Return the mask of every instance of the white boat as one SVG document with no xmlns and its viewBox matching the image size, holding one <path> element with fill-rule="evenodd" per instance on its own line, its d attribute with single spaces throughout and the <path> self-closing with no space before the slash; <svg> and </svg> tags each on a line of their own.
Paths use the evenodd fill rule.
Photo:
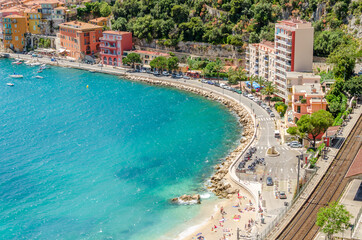
<svg viewBox="0 0 362 240">
<path fill-rule="evenodd" d="M 10 77 L 15 78 L 23 78 L 23 75 L 19 75 L 15 74 L 14 75 L 10 75 Z"/>
<path fill-rule="evenodd" d="M 14 64 L 19 65 L 23 63 L 20 61 L 16 61 L 11 63 Z"/>
<path fill-rule="evenodd" d="M 41 76 L 35 76 L 35 78 L 42 79 L 44 78 Z"/>
<path fill-rule="evenodd" d="M 7 83 L 8 86 L 14 86 L 14 84 L 12 83 Z"/>
</svg>

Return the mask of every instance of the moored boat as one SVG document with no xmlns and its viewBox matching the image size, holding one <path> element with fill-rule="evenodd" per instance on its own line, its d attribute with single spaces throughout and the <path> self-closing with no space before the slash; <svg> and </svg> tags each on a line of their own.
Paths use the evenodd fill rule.
<svg viewBox="0 0 362 240">
<path fill-rule="evenodd" d="M 7 83 L 8 86 L 14 86 L 14 84 L 12 83 Z"/>
<path fill-rule="evenodd" d="M 23 75 L 13 74 L 14 75 L 9 75 L 10 77 L 15 78 L 23 78 Z"/>
<path fill-rule="evenodd" d="M 44 78 L 41 76 L 35 76 L 35 78 L 42 79 Z"/>
</svg>

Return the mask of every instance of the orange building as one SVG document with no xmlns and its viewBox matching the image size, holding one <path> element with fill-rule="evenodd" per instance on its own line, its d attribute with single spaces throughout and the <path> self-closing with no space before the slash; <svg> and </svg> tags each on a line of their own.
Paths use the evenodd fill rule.
<svg viewBox="0 0 362 240">
<path fill-rule="evenodd" d="M 102 37 L 102 27 L 92 24 L 76 21 L 69 22 L 63 23 L 59 25 L 59 36 L 61 48 L 62 47 L 69 50 L 70 57 L 77 59 L 83 59 L 85 55 L 94 55 L 100 51 L 100 42 L 99 38 Z"/>
<path fill-rule="evenodd" d="M 32 34 L 41 34 L 41 30 L 42 14 L 36 9 L 26 9 L 24 13 L 25 13 L 26 18 L 27 22 L 27 31 Z"/>
<path fill-rule="evenodd" d="M 3 42 L 4 44 L 4 48 L 7 49 L 8 48 L 14 50 L 12 51 L 20 52 L 24 50 L 25 44 L 25 33 L 27 32 L 27 28 L 26 17 L 18 15 L 10 15 L 8 16 L 3 18 L 3 30 L 4 38 Z"/>
<path fill-rule="evenodd" d="M 100 26 L 104 27 L 108 25 L 107 24 L 108 18 L 106 17 L 98 17 L 100 18 L 93 19 L 89 21 L 89 23 Z"/>
<path fill-rule="evenodd" d="M 302 85 L 296 85 L 292 87 L 292 107 L 294 118 L 295 123 L 300 119 L 302 115 L 311 114 L 318 111 L 322 109 L 326 110 L 327 106 L 327 102 L 325 98 L 324 99 L 325 95 L 322 91 L 321 86 L 318 82 L 317 84 L 306 83 Z"/>
</svg>

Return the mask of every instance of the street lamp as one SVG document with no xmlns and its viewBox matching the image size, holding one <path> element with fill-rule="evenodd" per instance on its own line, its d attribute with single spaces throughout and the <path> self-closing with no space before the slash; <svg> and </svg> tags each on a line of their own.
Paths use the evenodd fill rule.
<svg viewBox="0 0 362 240">
<path fill-rule="evenodd" d="M 299 195 L 300 185 L 299 187 L 300 171 L 300 161 L 303 160 L 303 152 L 301 151 L 299 152 L 302 154 L 297 156 L 298 160 L 298 166 L 297 181 L 297 196 Z"/>
</svg>

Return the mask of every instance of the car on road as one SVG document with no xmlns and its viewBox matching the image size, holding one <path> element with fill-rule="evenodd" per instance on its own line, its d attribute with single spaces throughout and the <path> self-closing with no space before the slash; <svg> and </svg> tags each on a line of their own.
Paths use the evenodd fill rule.
<svg viewBox="0 0 362 240">
<path fill-rule="evenodd" d="M 299 144 L 299 141 L 290 141 L 292 142 L 287 142 L 287 146 L 290 146 L 292 144 Z"/>
<path fill-rule="evenodd" d="M 204 83 L 208 83 L 208 81 L 204 79 L 202 79 L 201 82 Z"/>
<path fill-rule="evenodd" d="M 254 96 L 252 94 L 248 94 L 247 97 L 250 99 L 254 99 Z"/>
<path fill-rule="evenodd" d="M 290 147 L 295 148 L 302 148 L 303 147 L 302 144 L 298 143 L 294 143 L 290 144 Z"/>
<path fill-rule="evenodd" d="M 171 75 L 166 71 L 163 71 L 162 75 L 167 76 Z"/>
<path fill-rule="evenodd" d="M 279 194 L 279 199 L 287 199 L 287 197 L 285 193 L 286 192 L 281 191 Z"/>
<path fill-rule="evenodd" d="M 155 72 L 153 74 L 157 76 L 161 74 L 157 71 L 153 71 Z"/>
<path fill-rule="evenodd" d="M 176 78 L 176 74 L 173 73 L 171 76 L 172 78 Z"/>
<path fill-rule="evenodd" d="M 182 74 L 176 74 L 176 78 L 182 78 Z"/>
<path fill-rule="evenodd" d="M 270 112 L 270 117 L 275 117 L 275 114 L 272 112 Z"/>
<path fill-rule="evenodd" d="M 267 177 L 266 182 L 267 186 L 273 186 L 273 181 L 271 177 Z"/>
<path fill-rule="evenodd" d="M 266 110 L 269 114 L 273 112 L 272 111 L 271 109 L 266 109 Z"/>
<path fill-rule="evenodd" d="M 185 75 L 184 74 L 183 79 L 185 79 L 189 80 L 191 78 L 189 77 Z"/>
</svg>

